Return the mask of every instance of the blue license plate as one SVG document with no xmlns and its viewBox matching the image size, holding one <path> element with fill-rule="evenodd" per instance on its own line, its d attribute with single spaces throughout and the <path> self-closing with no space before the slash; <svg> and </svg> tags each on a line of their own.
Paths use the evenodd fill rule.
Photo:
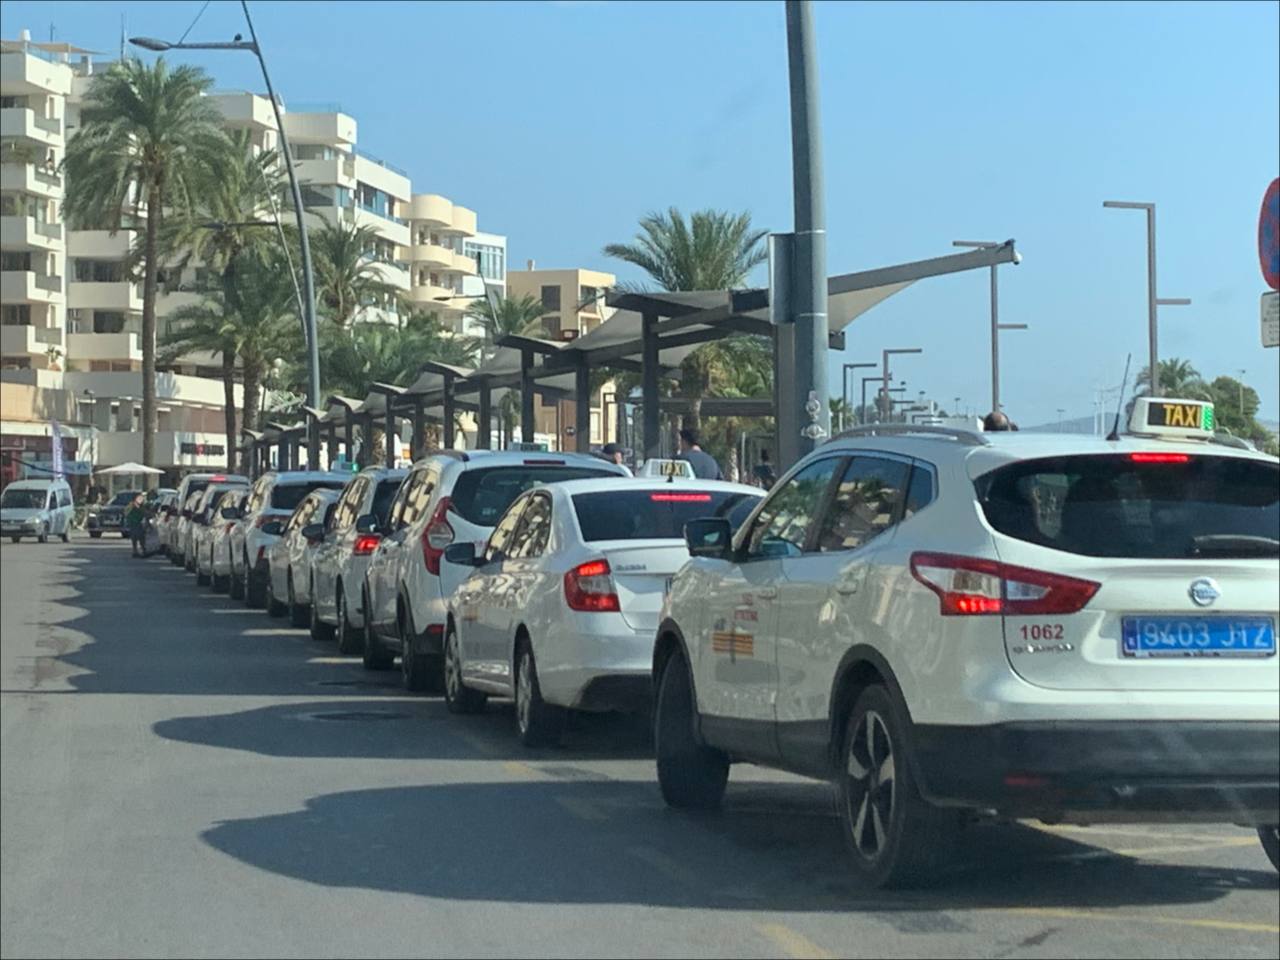
<svg viewBox="0 0 1280 960">
<path fill-rule="evenodd" d="M 1122 617 L 1122 651 L 1124 656 L 1142 658 L 1179 657 L 1267 657 L 1276 655 L 1276 632 L 1272 617 L 1191 616 L 1187 617 Z"/>
</svg>

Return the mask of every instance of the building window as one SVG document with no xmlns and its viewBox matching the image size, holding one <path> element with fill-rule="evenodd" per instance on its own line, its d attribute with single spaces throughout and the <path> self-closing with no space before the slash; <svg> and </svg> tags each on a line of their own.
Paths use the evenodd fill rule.
<svg viewBox="0 0 1280 960">
<path fill-rule="evenodd" d="M 82 282 L 118 282 L 126 280 L 123 263 L 116 261 L 106 261 L 78 258 L 74 260 L 74 280 Z"/>
<path fill-rule="evenodd" d="M 545 310 L 552 311 L 558 311 L 561 307 L 561 291 L 559 285 L 543 285 L 541 288 L 541 303 Z"/>
<path fill-rule="evenodd" d="M 31 271 L 31 254 L 27 251 L 5 251 L 0 253 L 0 270 L 7 271 Z"/>
<path fill-rule="evenodd" d="M 125 317 L 122 312 L 108 311 L 95 311 L 93 319 L 93 333 L 120 333 L 125 331 Z"/>
<path fill-rule="evenodd" d="M 30 304 L 5 304 L 0 309 L 0 324 L 7 326 L 31 326 Z"/>
<path fill-rule="evenodd" d="M 548 338 L 553 339 L 559 339 L 561 327 L 561 318 L 557 315 L 549 315 L 541 318 L 541 323 Z"/>
</svg>

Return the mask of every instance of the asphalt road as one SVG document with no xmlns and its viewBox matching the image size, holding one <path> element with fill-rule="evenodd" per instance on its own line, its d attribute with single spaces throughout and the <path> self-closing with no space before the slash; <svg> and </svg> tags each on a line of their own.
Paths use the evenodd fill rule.
<svg viewBox="0 0 1280 960">
<path fill-rule="evenodd" d="M 968 829 L 954 867 L 932 889 L 903 895 L 865 891 L 850 882 L 827 787 L 748 766 L 734 768 L 723 813 L 693 817 L 663 808 L 643 725 L 617 717 L 576 719 L 561 749 L 528 752 L 513 737 L 510 706 L 496 704 L 480 717 L 451 718 L 438 698 L 403 697 L 396 673 L 372 674 L 279 621 L 212 593 L 163 559 L 132 560 L 124 540 L 0 546 L 0 955 L 10 956 L 619 956 L 1276 957 L 1280 933 L 1278 881 L 1251 831 L 1228 826 L 1068 828 L 992 824 Z"/>
</svg>

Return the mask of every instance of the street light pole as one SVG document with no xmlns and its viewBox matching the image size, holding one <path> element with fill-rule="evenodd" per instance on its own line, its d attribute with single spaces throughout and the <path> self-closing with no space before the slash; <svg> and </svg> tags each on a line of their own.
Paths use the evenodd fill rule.
<svg viewBox="0 0 1280 960">
<path fill-rule="evenodd" d="M 842 380 L 842 397 L 844 405 L 842 412 L 842 417 L 845 416 L 849 406 L 849 385 L 848 374 L 850 370 L 862 368 L 876 368 L 875 362 L 867 362 L 865 363 L 847 363 L 843 364 Z M 842 429 L 846 426 L 842 421 L 841 427 Z"/>
<path fill-rule="evenodd" d="M 791 434 L 798 457 L 804 457 L 824 437 L 830 435 L 827 371 L 828 333 L 828 296 L 826 270 L 826 240 L 817 69 L 811 0 L 786 0 L 786 16 L 793 165 L 794 234 L 788 322 L 794 323 L 794 369 L 779 374 L 791 373 L 791 382 L 781 386 L 792 394 L 786 406 L 796 422 L 780 423 L 778 428 Z M 808 410 L 810 422 L 801 428 L 801 411 Z"/>
<path fill-rule="evenodd" d="M 1121 209 L 1138 209 L 1146 211 L 1147 225 L 1148 335 L 1149 349 L 1150 393 L 1154 396 L 1159 394 L 1157 307 L 1161 305 L 1188 305 L 1192 302 L 1187 298 L 1174 298 L 1162 299 L 1157 297 L 1155 204 L 1147 202 L 1104 201 L 1102 205 L 1106 208 Z"/>
<path fill-rule="evenodd" d="M 990 321 L 992 404 L 992 412 L 999 411 L 1001 407 L 1000 396 L 999 355 L 999 330 L 1027 329 L 1027 324 L 1000 324 L 998 317 L 998 293 L 997 266 L 993 264 L 990 268 Z M 999 243 L 986 241 L 962 241 L 953 241 L 953 246 L 984 249 L 1001 246 Z M 1021 262 L 1021 256 L 1015 256 L 1014 264 Z"/>
<path fill-rule="evenodd" d="M 923 348 L 895 348 L 882 350 L 882 391 L 886 400 L 885 407 L 885 413 L 886 417 L 890 415 L 893 407 L 888 403 L 889 383 L 890 374 L 889 369 L 889 356 L 896 354 L 919 354 L 923 352 Z"/>
<path fill-rule="evenodd" d="M 304 208 L 290 147 L 279 105 L 257 37 L 246 0 L 240 0 L 251 37 L 250 41 L 191 43 L 170 43 L 145 37 L 131 38 L 130 42 L 143 48 L 158 51 L 188 49 L 229 50 L 246 50 L 255 54 L 260 66 L 277 125 L 282 157 L 290 185 L 299 233 L 302 263 L 304 323 L 307 335 L 308 363 L 308 406 L 320 406 L 320 375 L 313 271 Z M 319 427 L 313 418 L 308 429 L 308 465 L 314 469 L 319 464 Z"/>
</svg>

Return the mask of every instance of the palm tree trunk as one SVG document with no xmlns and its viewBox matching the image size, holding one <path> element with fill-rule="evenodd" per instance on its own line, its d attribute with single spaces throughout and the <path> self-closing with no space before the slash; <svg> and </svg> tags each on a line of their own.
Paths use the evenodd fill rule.
<svg viewBox="0 0 1280 960">
<path fill-rule="evenodd" d="M 158 266 L 157 262 L 158 238 L 163 198 L 162 184 L 158 181 L 150 184 L 147 195 L 147 217 L 144 252 L 144 273 L 142 327 L 143 422 L 142 457 L 144 466 L 155 466 L 155 434 L 158 429 L 158 415 L 156 399 L 156 307 Z"/>
<path fill-rule="evenodd" d="M 222 375 L 224 391 L 224 423 L 226 438 L 226 458 L 228 472 L 235 472 L 237 439 L 236 422 L 236 410 L 234 400 L 234 351 L 225 348 L 222 352 Z"/>
<path fill-rule="evenodd" d="M 245 429 L 256 429 L 258 424 L 258 409 L 260 402 L 262 375 L 262 363 L 260 357 L 247 355 L 242 358 L 243 379 L 242 410 L 241 423 Z M 248 472 L 248 465 L 246 461 L 244 472 Z"/>
</svg>

